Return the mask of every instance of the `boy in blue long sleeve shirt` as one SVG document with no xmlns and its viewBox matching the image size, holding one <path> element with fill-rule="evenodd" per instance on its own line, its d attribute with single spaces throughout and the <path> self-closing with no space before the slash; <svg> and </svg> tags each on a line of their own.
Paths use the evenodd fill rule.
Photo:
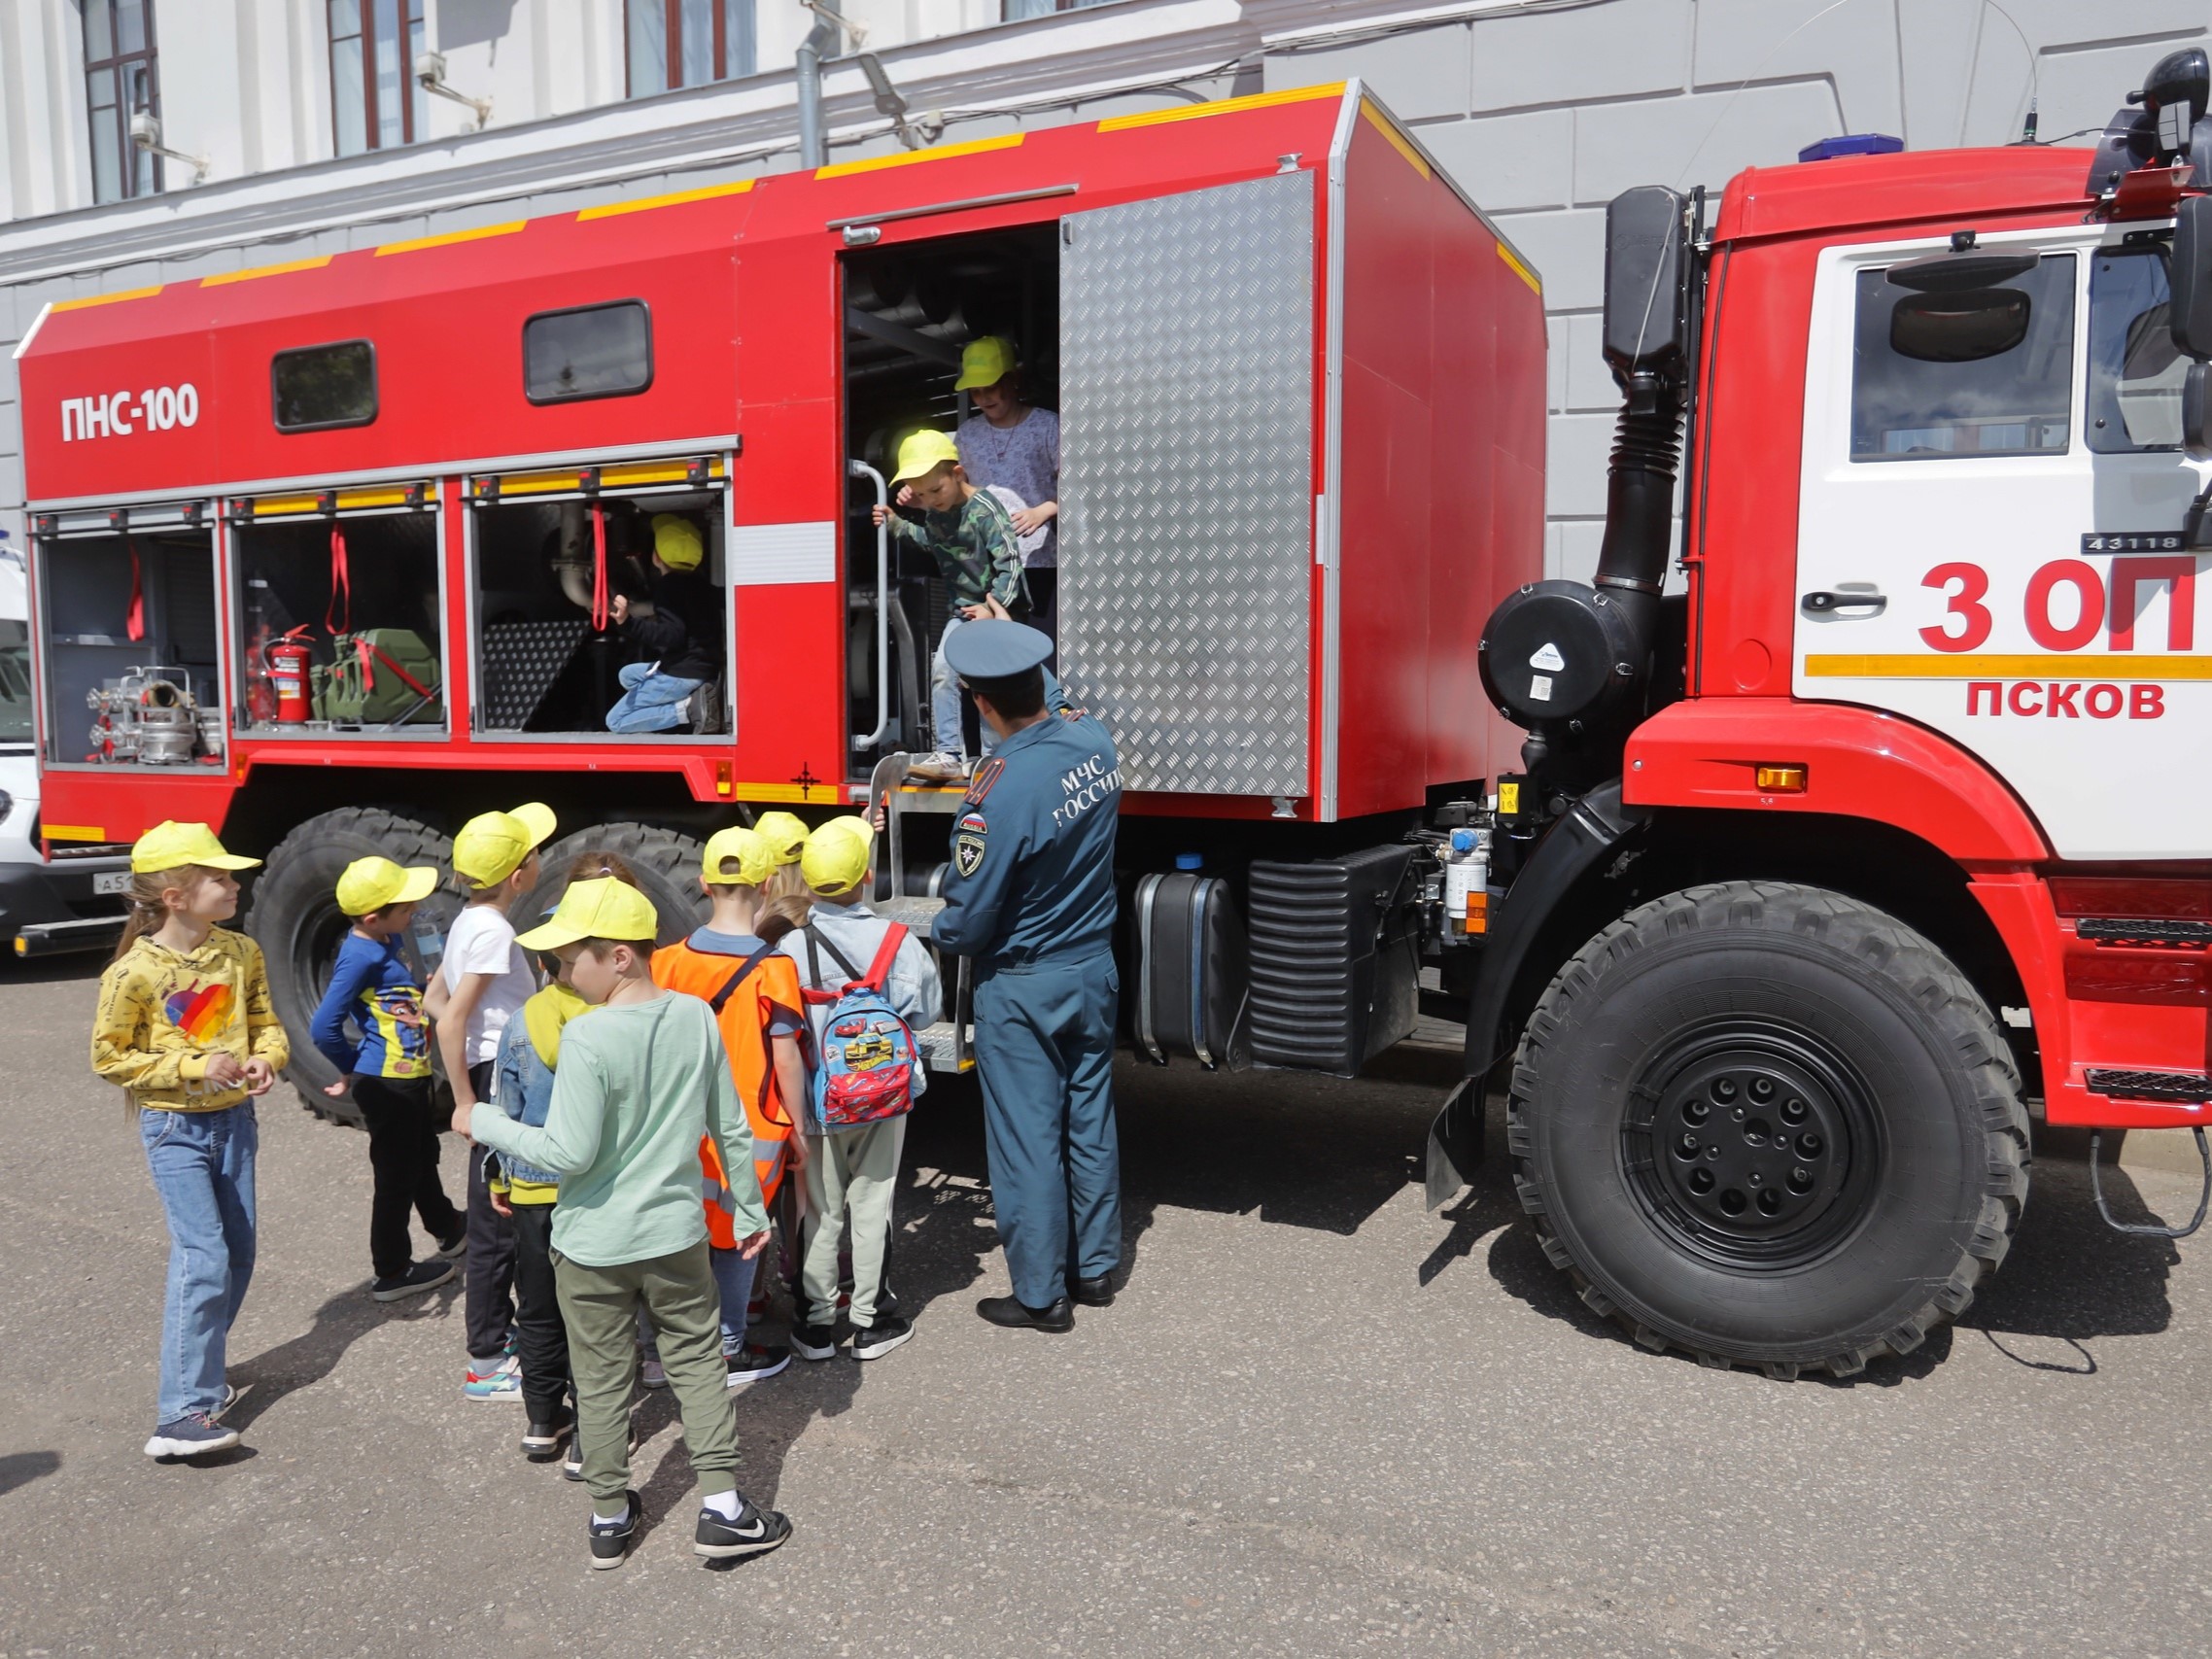
<svg viewBox="0 0 2212 1659">
<path fill-rule="evenodd" d="M 438 882 L 438 871 L 430 867 L 405 868 L 375 855 L 349 864 L 335 886 L 340 909 L 354 919 L 311 1025 L 311 1042 L 341 1073 L 324 1092 L 336 1099 L 352 1091 L 368 1133 L 373 1181 L 370 1232 L 374 1300 L 391 1301 L 426 1293 L 453 1278 L 453 1262 L 466 1250 L 466 1221 L 447 1197 L 440 1183 L 429 1031 L 421 1012 L 422 990 L 396 943 L 408 927 L 418 904 Z M 410 1210 L 438 1242 L 437 1261 L 414 1262 L 409 1228 Z M 360 1035 L 350 1041 L 345 1030 L 349 1019 Z"/>
</svg>

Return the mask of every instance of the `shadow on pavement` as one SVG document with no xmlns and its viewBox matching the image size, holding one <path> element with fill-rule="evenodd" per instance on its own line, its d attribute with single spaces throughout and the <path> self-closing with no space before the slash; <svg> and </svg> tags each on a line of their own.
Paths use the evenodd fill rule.
<svg viewBox="0 0 2212 1659">
<path fill-rule="evenodd" d="M 230 1365 L 231 1379 L 240 1389 L 240 1400 L 224 1420 L 229 1426 L 245 1431 L 279 1400 L 327 1377 L 355 1340 L 392 1322 L 444 1316 L 461 1296 L 462 1276 L 458 1275 L 432 1295 L 398 1303 L 379 1304 L 368 1297 L 363 1280 L 328 1297 L 317 1310 L 310 1328 L 298 1336 Z"/>
<path fill-rule="evenodd" d="M 0 1496 L 55 1471 L 61 1467 L 62 1455 L 55 1451 L 33 1451 L 0 1456 Z"/>
</svg>

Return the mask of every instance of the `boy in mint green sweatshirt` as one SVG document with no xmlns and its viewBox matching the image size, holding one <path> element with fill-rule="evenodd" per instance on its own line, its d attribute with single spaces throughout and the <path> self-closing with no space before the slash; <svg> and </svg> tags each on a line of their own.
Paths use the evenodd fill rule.
<svg viewBox="0 0 2212 1659">
<path fill-rule="evenodd" d="M 635 1336 L 639 1306 L 649 1312 L 704 1497 L 695 1534 L 695 1553 L 715 1560 L 763 1553 L 783 1543 L 792 1529 L 783 1514 L 758 1508 L 735 1489 L 738 1449 L 721 1351 L 718 1297 L 699 1192 L 700 1138 L 710 1134 L 725 1169 L 752 1169 L 752 1141 L 711 1010 L 698 998 L 661 990 L 651 980 L 650 958 L 659 917 L 639 889 L 612 878 L 570 883 L 551 920 L 517 940 L 524 950 L 556 951 L 574 989 L 596 1008 L 567 1024 L 544 1125 L 529 1126 L 481 1102 L 468 1117 L 467 1131 L 481 1144 L 558 1175 L 561 1194 L 550 1227 L 558 1295 L 569 1335 L 584 1480 L 594 1502 L 589 1538 L 594 1568 L 620 1567 L 638 1524 L 639 1499 L 628 1486 L 628 1414 L 639 1368 Z M 756 1257 L 770 1236 L 755 1183 L 736 1188 L 735 1229 L 744 1255 Z"/>
</svg>

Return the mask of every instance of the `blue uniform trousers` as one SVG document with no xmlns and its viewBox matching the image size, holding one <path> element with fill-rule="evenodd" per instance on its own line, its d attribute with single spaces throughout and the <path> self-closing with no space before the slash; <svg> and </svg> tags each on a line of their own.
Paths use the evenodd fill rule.
<svg viewBox="0 0 2212 1659">
<path fill-rule="evenodd" d="M 1103 953 L 1083 961 L 1051 960 L 986 971 L 974 992 L 975 1051 L 984 1098 L 990 1181 L 997 1224 L 1017 1299 L 1040 1309 L 1064 1296 L 1069 1276 L 1103 1276 L 1119 1267 L 1122 1242 L 1119 1157 L 1111 1090 L 1112 1058 L 1120 987 L 1113 957 Z"/>
</svg>

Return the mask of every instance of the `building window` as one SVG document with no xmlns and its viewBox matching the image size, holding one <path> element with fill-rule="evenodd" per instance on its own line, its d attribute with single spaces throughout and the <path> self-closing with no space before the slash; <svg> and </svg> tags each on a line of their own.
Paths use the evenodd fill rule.
<svg viewBox="0 0 2212 1659">
<path fill-rule="evenodd" d="M 410 144 L 427 135 L 427 93 L 412 77 L 413 59 L 426 49 L 423 0 L 328 0 L 332 102 L 337 155 L 342 156 Z"/>
<path fill-rule="evenodd" d="M 1001 0 L 1002 20 L 1011 21 L 1040 17 L 1110 3 L 1110 0 Z"/>
<path fill-rule="evenodd" d="M 99 204 L 158 192 L 162 188 L 160 158 L 131 144 L 129 128 L 132 117 L 140 112 L 158 116 L 153 0 L 84 0 L 83 15 L 94 198 Z"/>
<path fill-rule="evenodd" d="M 639 97 L 755 73 L 754 0 L 625 0 L 628 95 Z"/>
</svg>

